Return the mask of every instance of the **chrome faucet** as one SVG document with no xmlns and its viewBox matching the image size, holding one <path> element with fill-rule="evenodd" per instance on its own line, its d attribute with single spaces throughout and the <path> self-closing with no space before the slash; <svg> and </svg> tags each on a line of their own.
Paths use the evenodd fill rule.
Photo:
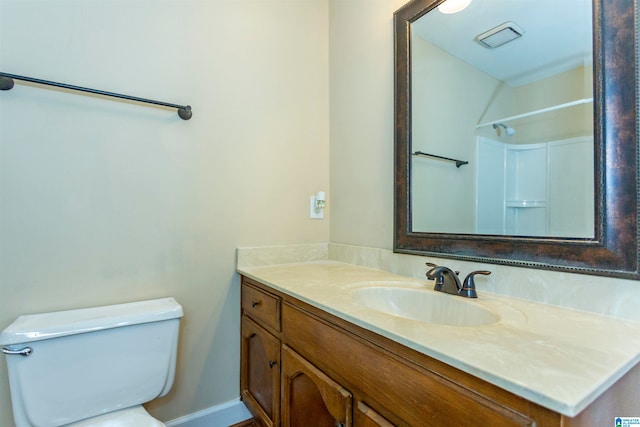
<svg viewBox="0 0 640 427">
<path fill-rule="evenodd" d="M 443 266 L 438 266 L 434 264 L 427 262 L 426 265 L 432 268 L 426 273 L 427 278 L 435 281 L 434 290 L 464 297 L 471 298 L 477 298 L 477 295 L 474 278 L 475 274 L 488 275 L 492 273 L 489 271 L 481 270 L 470 272 L 461 284 L 458 271 L 453 271 L 447 267 Z"/>
</svg>

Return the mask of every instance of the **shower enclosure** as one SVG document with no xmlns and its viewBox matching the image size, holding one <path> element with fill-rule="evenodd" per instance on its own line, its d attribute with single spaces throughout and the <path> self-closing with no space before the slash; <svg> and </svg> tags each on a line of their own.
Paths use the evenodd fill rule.
<svg viewBox="0 0 640 427">
<path fill-rule="evenodd" d="M 534 236 L 593 237 L 594 211 L 594 197 L 593 142 L 591 137 L 582 137 L 532 144 L 508 144 L 478 135 L 477 139 L 476 198 L 476 230 L 477 234 Z"/>
</svg>

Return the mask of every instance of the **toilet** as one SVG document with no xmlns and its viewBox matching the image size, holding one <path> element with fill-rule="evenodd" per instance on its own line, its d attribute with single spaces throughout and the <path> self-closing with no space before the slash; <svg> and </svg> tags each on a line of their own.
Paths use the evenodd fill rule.
<svg viewBox="0 0 640 427">
<path fill-rule="evenodd" d="M 166 394 L 172 387 L 175 373 L 179 325 L 184 310 L 173 297 L 107 306 L 20 316 L 0 334 L 0 345 L 6 357 L 14 418 L 16 427 L 160 427 L 165 425 L 153 418 L 141 405 Z"/>
</svg>

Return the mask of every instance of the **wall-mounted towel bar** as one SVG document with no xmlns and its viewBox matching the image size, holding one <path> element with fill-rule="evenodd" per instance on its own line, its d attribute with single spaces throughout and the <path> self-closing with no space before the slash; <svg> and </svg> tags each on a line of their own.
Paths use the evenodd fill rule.
<svg viewBox="0 0 640 427">
<path fill-rule="evenodd" d="M 455 163 L 457 168 L 459 168 L 463 165 L 465 165 L 469 163 L 468 161 L 464 161 L 446 157 L 425 153 L 420 151 L 417 151 L 412 154 L 418 156 L 423 156 L 427 157 L 434 158 L 441 160 L 453 162 Z"/>
<path fill-rule="evenodd" d="M 180 105 L 137 97 L 77 86 L 34 78 L 6 73 L 0 71 L 0 90 L 10 90 L 14 85 L 14 80 L 20 80 L 38 84 L 51 86 L 78 91 L 91 93 L 105 96 L 119 98 L 144 103 L 168 107 L 177 109 L 178 116 L 184 120 L 189 120 L 192 116 L 192 111 L 190 105 Z"/>
</svg>

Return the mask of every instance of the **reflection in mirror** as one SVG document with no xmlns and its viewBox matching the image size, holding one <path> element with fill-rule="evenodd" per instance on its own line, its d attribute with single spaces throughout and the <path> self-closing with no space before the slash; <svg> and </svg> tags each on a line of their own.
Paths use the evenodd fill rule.
<svg viewBox="0 0 640 427">
<path fill-rule="evenodd" d="M 474 0 L 462 11 L 444 16 L 439 12 L 444 0 L 411 0 L 394 13 L 395 57 L 394 248 L 396 252 L 635 279 L 640 281 L 638 149 L 638 0 L 594 0 L 590 3 L 580 0 Z M 528 10 L 523 14 L 511 6 L 540 5 L 542 10 Z M 529 43 L 544 34 L 546 41 Z M 424 22 L 427 30 L 418 41 Z M 560 36 L 551 30 L 561 25 Z M 421 50 L 429 55 L 420 59 Z"/>
<path fill-rule="evenodd" d="M 444 14 L 438 7 L 411 24 L 411 136 L 411 185 L 412 231 L 423 232 L 585 238 L 594 238 L 594 191 L 592 6 L 589 0 L 474 0 L 459 13 Z M 460 166 L 422 153 L 469 162 Z"/>
</svg>

